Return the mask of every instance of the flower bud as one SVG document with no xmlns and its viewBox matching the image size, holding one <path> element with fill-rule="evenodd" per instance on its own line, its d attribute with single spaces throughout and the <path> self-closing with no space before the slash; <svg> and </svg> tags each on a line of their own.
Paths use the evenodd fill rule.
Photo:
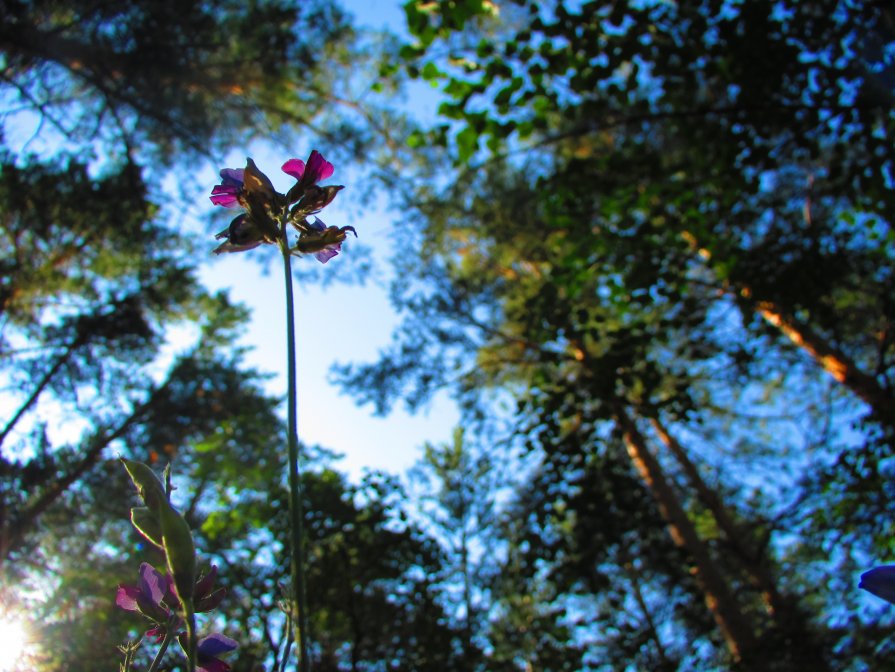
<svg viewBox="0 0 895 672">
<path fill-rule="evenodd" d="M 167 502 L 167 497 L 162 482 L 151 468 L 144 463 L 120 458 L 120 460 L 126 469 L 145 504 L 152 511 L 157 512 L 160 505 Z"/>
</svg>

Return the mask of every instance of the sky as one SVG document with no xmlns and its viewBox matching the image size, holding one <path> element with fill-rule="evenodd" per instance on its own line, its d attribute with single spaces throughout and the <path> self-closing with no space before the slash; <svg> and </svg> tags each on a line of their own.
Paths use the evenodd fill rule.
<svg viewBox="0 0 895 672">
<path fill-rule="evenodd" d="M 329 379 L 333 363 L 374 362 L 378 351 L 387 346 L 398 318 L 388 301 L 386 284 L 380 280 L 361 287 L 335 283 L 325 288 L 315 285 L 295 288 L 298 386 L 298 433 L 300 441 L 332 450 L 345 457 L 334 465 L 356 482 L 367 468 L 401 474 L 419 458 L 425 442 L 448 443 L 460 416 L 452 400 L 444 394 L 413 416 L 399 405 L 386 417 L 376 417 L 371 406 L 359 407 Z M 266 389 L 272 394 L 286 396 L 286 355 L 283 275 L 279 255 L 269 255 L 272 264 L 267 269 L 251 251 L 212 258 L 202 271 L 203 280 L 211 289 L 228 289 L 232 298 L 252 308 L 252 320 L 241 343 L 251 347 L 246 364 L 275 375 Z M 352 197 L 350 169 L 336 164 L 334 175 L 323 184 L 345 184 L 345 188 L 323 214 L 327 225 L 356 227 L 360 241 L 372 249 L 373 261 L 382 272 L 390 272 L 389 258 L 396 253 L 388 228 L 402 215 L 381 205 L 359 212 L 359 197 Z M 399 0 L 342 0 L 342 4 L 361 26 L 400 31 L 404 21 Z M 252 156 L 259 168 L 270 177 L 277 189 L 284 193 L 295 181 L 279 169 L 288 158 L 306 159 L 313 146 L 297 147 L 293 156 L 281 156 L 259 147 Z M 216 245 L 212 235 L 227 226 L 234 213 L 218 207 L 214 224 L 209 231 L 209 251 Z M 352 238 L 343 247 L 343 253 L 326 264 L 323 270 L 330 273 L 352 253 Z M 242 167 L 248 152 L 236 147 L 223 167 Z M 208 201 L 195 204 L 192 214 L 207 227 Z M 208 191 L 218 182 L 216 173 L 208 172 Z M 309 257 L 295 260 L 295 265 L 319 263 Z"/>
</svg>

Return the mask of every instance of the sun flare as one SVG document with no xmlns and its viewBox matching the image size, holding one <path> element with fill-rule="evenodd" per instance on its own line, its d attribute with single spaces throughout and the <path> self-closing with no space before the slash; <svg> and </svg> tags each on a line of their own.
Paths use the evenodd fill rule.
<svg viewBox="0 0 895 672">
<path fill-rule="evenodd" d="M 0 672 L 10 672 L 15 669 L 17 662 L 19 662 L 25 648 L 26 632 L 24 625 L 20 622 L 8 620 L 0 620 Z"/>
</svg>

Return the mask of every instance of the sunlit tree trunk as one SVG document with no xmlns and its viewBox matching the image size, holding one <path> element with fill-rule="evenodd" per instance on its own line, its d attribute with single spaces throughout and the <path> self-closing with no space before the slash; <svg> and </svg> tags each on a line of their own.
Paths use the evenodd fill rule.
<svg viewBox="0 0 895 672">
<path fill-rule="evenodd" d="M 648 448 L 644 437 L 629 416 L 622 404 L 615 404 L 614 418 L 622 432 L 627 451 L 635 467 L 658 504 L 660 512 L 667 522 L 670 534 L 675 544 L 687 551 L 694 561 L 694 576 L 703 592 L 706 604 L 714 618 L 734 659 L 749 669 L 756 669 L 757 647 L 753 628 L 740 609 L 721 572 L 712 558 L 707 545 L 701 540 L 665 474 L 661 465 Z"/>
<path fill-rule="evenodd" d="M 757 301 L 753 304 L 755 309 L 767 322 L 780 330 L 792 343 L 806 352 L 828 373 L 836 380 L 847 387 L 872 408 L 877 419 L 890 427 L 895 427 L 895 397 L 882 387 L 876 378 L 866 373 L 846 355 L 793 316 L 774 303 L 767 301 Z"/>
<path fill-rule="evenodd" d="M 750 535 L 733 518 L 716 491 L 707 484 L 684 448 L 656 416 L 649 418 L 659 438 L 677 462 L 701 502 L 711 513 L 724 537 L 727 545 L 733 552 L 752 584 L 760 593 L 765 606 L 779 632 L 784 646 L 805 665 L 818 672 L 830 669 L 821 650 L 808 630 L 806 617 L 800 613 L 796 604 L 779 591 L 777 582 L 766 562 L 764 551 L 750 544 Z"/>
<path fill-rule="evenodd" d="M 711 513 L 729 545 L 741 560 L 746 572 L 754 586 L 760 591 L 767 610 L 772 615 L 776 615 L 785 608 L 775 582 L 767 568 L 761 563 L 760 554 L 749 545 L 746 532 L 733 518 L 715 490 L 707 484 L 683 447 L 656 417 L 651 417 L 650 420 L 659 438 L 677 462 L 701 502 Z"/>
<path fill-rule="evenodd" d="M 755 297 L 749 285 L 737 284 L 736 291 L 739 297 L 744 300 L 767 322 L 782 332 L 793 344 L 807 353 L 828 373 L 838 382 L 844 385 L 871 407 L 878 421 L 895 429 L 895 396 L 884 388 L 875 377 L 865 372 L 843 352 L 775 302 Z M 683 237 L 697 254 L 708 262 L 712 257 L 711 251 L 700 245 L 692 233 L 684 232 Z M 734 288 L 726 287 L 727 292 Z"/>
</svg>

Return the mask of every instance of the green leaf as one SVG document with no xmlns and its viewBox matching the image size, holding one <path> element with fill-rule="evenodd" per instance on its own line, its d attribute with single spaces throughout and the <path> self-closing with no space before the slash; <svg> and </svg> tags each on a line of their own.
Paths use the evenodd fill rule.
<svg viewBox="0 0 895 672">
<path fill-rule="evenodd" d="M 467 126 L 455 136 L 455 140 L 458 152 L 458 159 L 460 163 L 467 163 L 477 150 L 478 148 L 479 133 L 471 126 Z"/>
</svg>

